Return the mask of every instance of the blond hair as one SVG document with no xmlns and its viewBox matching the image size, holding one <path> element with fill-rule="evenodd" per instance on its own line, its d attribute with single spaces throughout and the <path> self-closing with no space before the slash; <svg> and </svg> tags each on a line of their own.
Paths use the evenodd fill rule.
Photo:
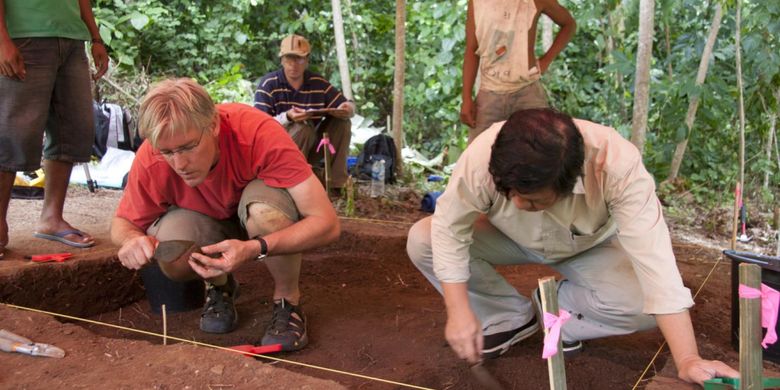
<svg viewBox="0 0 780 390">
<path fill-rule="evenodd" d="M 213 130 L 218 121 L 218 114 L 214 103 L 205 89 L 190 78 L 173 78 L 156 83 L 144 97 L 139 110 L 139 129 L 141 136 L 149 140 L 155 148 L 160 136 L 169 136 L 179 133 L 184 133 L 192 129 L 197 129 L 206 132 Z"/>
</svg>

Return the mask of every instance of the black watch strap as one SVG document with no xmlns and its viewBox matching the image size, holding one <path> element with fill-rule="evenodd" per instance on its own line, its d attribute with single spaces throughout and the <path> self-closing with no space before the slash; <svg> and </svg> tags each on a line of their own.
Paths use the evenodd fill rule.
<svg viewBox="0 0 780 390">
<path fill-rule="evenodd" d="M 258 241 L 260 244 L 260 252 L 256 259 L 260 261 L 264 259 L 268 254 L 268 249 L 267 242 L 259 235 L 253 238 L 253 239 Z"/>
</svg>

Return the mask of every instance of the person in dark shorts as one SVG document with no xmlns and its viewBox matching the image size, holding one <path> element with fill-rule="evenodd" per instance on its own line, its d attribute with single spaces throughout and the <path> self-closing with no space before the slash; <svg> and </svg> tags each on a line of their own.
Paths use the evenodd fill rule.
<svg viewBox="0 0 780 390">
<path fill-rule="evenodd" d="M 97 70 L 92 77 L 96 80 L 104 74 L 108 65 L 108 57 L 102 41 L 88 0 L 0 0 L 0 109 L 0 259 L 9 243 L 9 228 L 6 218 L 16 171 L 34 171 L 40 167 L 42 152 L 45 177 L 45 198 L 35 233 L 36 237 L 57 241 L 75 247 L 89 247 L 95 243 L 92 236 L 73 227 L 62 216 L 71 171 L 74 163 L 90 161 L 94 132 L 89 64 L 84 49 L 85 41 L 91 41 L 91 54 Z M 45 131 L 46 141 L 42 142 Z"/>
</svg>

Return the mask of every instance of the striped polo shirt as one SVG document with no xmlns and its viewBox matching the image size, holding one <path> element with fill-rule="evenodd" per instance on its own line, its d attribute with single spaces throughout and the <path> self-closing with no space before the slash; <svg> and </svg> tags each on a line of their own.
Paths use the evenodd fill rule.
<svg viewBox="0 0 780 390">
<path fill-rule="evenodd" d="M 304 74 L 304 82 L 299 90 L 295 90 L 288 82 L 282 69 L 270 73 L 261 78 L 255 93 L 254 106 L 272 116 L 277 116 L 289 110 L 294 106 L 304 110 L 309 109 L 336 108 L 346 100 L 342 93 L 320 75 L 306 70 Z"/>
</svg>

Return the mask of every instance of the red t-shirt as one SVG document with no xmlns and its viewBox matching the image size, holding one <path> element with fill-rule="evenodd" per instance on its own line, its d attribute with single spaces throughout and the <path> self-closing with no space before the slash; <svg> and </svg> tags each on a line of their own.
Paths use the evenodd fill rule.
<svg viewBox="0 0 780 390">
<path fill-rule="evenodd" d="M 291 138 L 277 121 L 263 112 L 247 105 L 233 103 L 217 105 L 220 123 L 219 142 L 220 156 L 216 166 L 210 171 L 204 182 L 194 187 L 188 186 L 161 156 L 153 154 L 151 144 L 145 141 L 137 152 L 128 177 L 128 181 L 116 213 L 117 217 L 125 218 L 144 231 L 171 206 L 193 210 L 217 219 L 227 219 L 235 214 L 243 190 L 253 179 L 261 179 L 269 186 L 280 188 L 290 188 L 302 182 L 312 175 L 312 170 Z"/>
</svg>

